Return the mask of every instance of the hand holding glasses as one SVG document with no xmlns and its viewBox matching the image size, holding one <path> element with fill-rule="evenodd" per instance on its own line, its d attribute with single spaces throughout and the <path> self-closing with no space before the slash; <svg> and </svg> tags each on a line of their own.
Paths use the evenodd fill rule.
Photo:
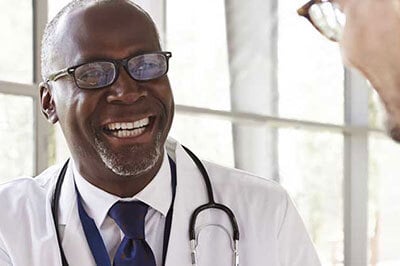
<svg viewBox="0 0 400 266">
<path fill-rule="evenodd" d="M 329 39 L 336 42 L 340 40 L 345 23 L 346 18 L 343 12 L 339 8 L 338 4 L 330 0 L 311 0 L 297 10 L 298 14 L 308 19 L 315 28 L 323 35 Z"/>
<path fill-rule="evenodd" d="M 118 78 L 121 64 L 132 79 L 138 81 L 147 81 L 159 78 L 166 74 L 168 71 L 168 65 L 169 59 L 172 55 L 171 52 L 153 52 L 134 56 L 118 60 L 107 59 L 88 62 L 63 69 L 57 72 L 52 74 L 47 78 L 46 82 L 55 81 L 67 75 L 72 76 L 77 86 L 82 89 L 100 89 L 112 85 Z"/>
</svg>

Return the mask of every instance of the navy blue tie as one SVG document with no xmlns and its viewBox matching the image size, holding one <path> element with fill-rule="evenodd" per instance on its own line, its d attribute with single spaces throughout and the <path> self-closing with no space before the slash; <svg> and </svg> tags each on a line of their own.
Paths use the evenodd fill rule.
<svg viewBox="0 0 400 266">
<path fill-rule="evenodd" d="M 145 240 L 145 217 L 149 206 L 144 203 L 135 201 L 136 202 L 117 202 L 109 209 L 109 215 L 117 224 L 125 235 L 115 255 L 113 265 L 116 266 L 156 266 L 154 255 L 149 245 Z"/>
</svg>

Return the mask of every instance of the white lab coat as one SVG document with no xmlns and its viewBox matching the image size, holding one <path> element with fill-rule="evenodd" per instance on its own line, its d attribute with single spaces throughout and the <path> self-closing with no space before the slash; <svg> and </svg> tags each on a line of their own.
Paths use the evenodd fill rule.
<svg viewBox="0 0 400 266">
<path fill-rule="evenodd" d="M 241 171 L 229 169 L 210 163 L 205 162 L 213 186 L 215 200 L 230 207 L 236 216 L 240 231 L 240 266 L 308 266 L 321 265 L 302 221 L 289 197 L 279 184 Z M 61 265 L 59 250 L 51 210 L 51 198 L 61 166 L 55 166 L 48 169 L 36 178 L 21 178 L 0 187 L 0 265 L 31 266 L 52 266 Z M 191 159 L 176 141 L 169 139 L 167 143 L 168 154 L 177 162 L 177 186 L 170 241 L 165 266 L 178 266 L 191 265 L 188 226 L 191 213 L 198 206 L 208 201 L 206 190 L 202 176 Z M 59 227 L 63 236 L 62 243 L 68 262 L 71 266 L 94 265 L 94 261 L 84 235 L 77 210 L 76 197 L 72 175 L 69 167 L 62 189 L 60 200 Z M 220 226 L 206 226 L 201 231 L 198 249 L 198 265 L 217 266 L 232 265 L 232 251 L 230 247 L 230 239 Z M 223 224 L 231 233 L 231 227 L 225 215 L 218 210 L 210 210 L 200 215 L 197 224 L 198 229 L 207 224 Z"/>
</svg>

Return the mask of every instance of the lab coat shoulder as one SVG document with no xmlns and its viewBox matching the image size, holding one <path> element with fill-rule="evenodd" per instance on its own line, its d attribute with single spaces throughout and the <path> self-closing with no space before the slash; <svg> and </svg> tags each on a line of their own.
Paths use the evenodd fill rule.
<svg viewBox="0 0 400 266">
<path fill-rule="evenodd" d="M 217 195 L 220 194 L 226 196 L 226 193 L 231 192 L 230 197 L 234 197 L 234 194 L 240 192 L 240 194 L 236 195 L 243 199 L 247 200 L 242 203 L 250 203 L 254 201 L 270 202 L 276 206 L 280 205 L 287 199 L 288 195 L 285 189 L 278 183 L 272 179 L 261 177 L 239 169 L 230 168 L 206 161 L 203 161 L 208 171 L 210 176 L 212 176 L 212 182 L 216 189 Z M 220 189 L 222 193 L 217 193 Z"/>
<path fill-rule="evenodd" d="M 6 183 L 0 186 L 0 213 L 2 213 L 2 218 L 0 224 L 0 265 L 27 265 L 28 260 L 33 265 L 40 265 L 42 262 L 38 259 L 40 254 L 44 257 L 49 258 L 50 263 L 52 258 L 58 258 L 53 261 L 53 265 L 57 265 L 59 256 L 57 249 L 49 247 L 57 246 L 57 242 L 51 212 L 51 206 L 50 201 L 52 189 L 49 188 L 54 185 L 54 178 L 59 170 L 60 166 L 55 166 L 46 170 L 41 174 L 35 178 L 29 177 L 22 177 Z"/>
<path fill-rule="evenodd" d="M 250 250 L 257 250 L 262 254 L 268 254 L 265 258 L 267 261 L 273 257 L 282 265 L 321 265 L 313 244 L 307 232 L 303 222 L 290 197 L 285 189 L 279 183 L 267 178 L 263 178 L 241 170 L 228 168 L 208 162 L 204 162 L 210 176 L 214 189 L 215 199 L 231 208 L 238 220 L 241 234 L 241 245 Z"/>
<path fill-rule="evenodd" d="M 312 242 L 309 237 L 302 220 L 286 191 L 276 182 L 239 170 L 225 167 L 206 161 L 202 161 L 209 175 L 212 186 L 215 201 L 225 205 L 231 209 L 235 216 L 239 227 L 240 234 L 239 249 L 241 265 L 263 266 L 267 265 L 282 266 L 316 266 L 321 265 Z M 208 201 L 205 183 L 197 167 L 177 141 L 170 139 L 167 143 L 167 151 L 176 162 L 178 179 L 174 209 L 174 215 L 170 243 L 171 248 L 167 257 L 167 265 L 190 265 L 190 259 L 186 250 L 190 250 L 186 228 L 194 210 Z M 207 209 L 199 214 L 195 224 L 197 239 L 197 254 L 199 265 L 232 265 L 232 256 L 231 243 L 232 229 L 228 216 L 218 209 Z"/>
</svg>

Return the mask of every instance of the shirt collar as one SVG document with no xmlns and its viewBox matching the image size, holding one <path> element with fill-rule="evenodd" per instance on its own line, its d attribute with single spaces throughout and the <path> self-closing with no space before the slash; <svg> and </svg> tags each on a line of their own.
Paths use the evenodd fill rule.
<svg viewBox="0 0 400 266">
<path fill-rule="evenodd" d="M 102 225 L 112 205 L 119 201 L 131 201 L 138 200 L 145 203 L 166 217 L 171 204 L 172 199 L 171 174 L 167 153 L 165 150 L 162 164 L 158 172 L 151 182 L 142 190 L 133 197 L 126 198 L 122 198 L 104 191 L 88 182 L 86 179 L 84 179 L 77 169 L 74 162 L 72 162 L 74 178 L 77 188 L 81 196 L 83 205 L 87 213 L 94 221 L 98 228 Z"/>
</svg>

